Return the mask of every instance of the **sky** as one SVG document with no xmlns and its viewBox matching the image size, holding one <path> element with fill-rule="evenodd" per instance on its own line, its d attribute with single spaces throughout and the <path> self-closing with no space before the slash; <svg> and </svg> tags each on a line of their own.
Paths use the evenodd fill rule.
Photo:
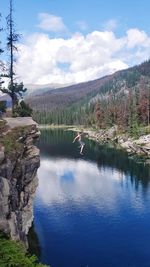
<svg viewBox="0 0 150 267">
<path fill-rule="evenodd" d="M 15 25 L 17 32 L 21 34 L 21 38 L 18 44 L 18 49 L 16 65 L 16 72 L 19 81 L 23 81 L 24 85 L 31 84 L 36 85 L 57 84 L 64 85 L 83 82 L 96 79 L 115 72 L 141 63 L 150 58 L 150 31 L 149 20 L 150 0 L 128 0 L 124 1 L 116 0 L 78 0 L 74 1 L 66 0 L 13 0 L 14 11 L 13 14 Z M 5 18 L 9 12 L 9 0 L 0 0 L 0 11 L 2 16 L 1 24 L 5 29 Z M 4 46 L 5 32 L 2 32 L 0 37 Z"/>
</svg>

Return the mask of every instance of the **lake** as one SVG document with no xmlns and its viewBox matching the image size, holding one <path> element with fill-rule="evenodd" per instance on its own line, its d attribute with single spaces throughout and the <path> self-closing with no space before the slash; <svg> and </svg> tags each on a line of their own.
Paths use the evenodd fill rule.
<svg viewBox="0 0 150 267">
<path fill-rule="evenodd" d="M 38 144 L 41 152 L 41 165 L 38 171 L 39 182 L 34 203 L 34 230 L 36 234 L 40 251 L 39 261 L 54 267 L 150 267 L 150 169 L 141 164 L 137 164 L 122 151 L 118 151 L 112 147 L 99 145 L 92 141 L 85 139 L 84 155 L 79 155 L 79 142 L 73 144 L 72 142 L 76 134 L 70 131 L 45 129 L 41 131 L 41 137 Z"/>
</svg>

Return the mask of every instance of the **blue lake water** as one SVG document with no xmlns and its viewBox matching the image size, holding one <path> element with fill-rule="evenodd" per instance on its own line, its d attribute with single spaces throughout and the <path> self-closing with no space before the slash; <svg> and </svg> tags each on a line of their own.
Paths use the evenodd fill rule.
<svg viewBox="0 0 150 267">
<path fill-rule="evenodd" d="M 75 133 L 61 130 L 43 130 L 40 140 L 38 145 L 41 151 L 41 165 L 38 172 L 39 182 L 34 203 L 34 229 L 37 235 L 40 249 L 40 261 L 53 267 L 146 267 L 150 266 L 150 170 L 141 164 L 136 164 L 133 160 L 128 158 L 126 153 L 104 146 L 99 146 L 94 142 L 89 140 L 85 140 L 86 144 L 83 157 L 79 153 L 78 143 L 72 144 Z"/>
</svg>

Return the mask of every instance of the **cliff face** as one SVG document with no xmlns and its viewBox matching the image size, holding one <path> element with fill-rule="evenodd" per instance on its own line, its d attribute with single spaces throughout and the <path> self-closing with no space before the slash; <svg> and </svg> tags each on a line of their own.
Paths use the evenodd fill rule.
<svg viewBox="0 0 150 267">
<path fill-rule="evenodd" d="M 17 240 L 21 240 L 27 243 L 26 236 L 31 225 L 33 218 L 33 200 L 38 182 L 37 175 L 37 170 L 40 164 L 39 150 L 37 148 L 34 144 L 34 140 L 39 137 L 39 134 L 37 124 L 30 118 L 8 118 L 4 121 L 1 121 L 0 128 L 1 132 L 0 139 L 0 230 L 8 234 L 12 239 Z"/>
</svg>

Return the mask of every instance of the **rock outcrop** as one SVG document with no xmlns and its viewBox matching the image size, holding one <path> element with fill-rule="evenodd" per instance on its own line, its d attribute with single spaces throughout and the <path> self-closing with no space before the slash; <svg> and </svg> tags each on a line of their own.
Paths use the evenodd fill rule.
<svg viewBox="0 0 150 267">
<path fill-rule="evenodd" d="M 6 118 L 0 125 L 4 125 L 0 129 L 0 230 L 8 234 L 12 239 L 17 240 L 21 240 L 27 244 L 27 240 L 26 236 L 31 225 L 33 218 L 33 200 L 37 186 L 38 182 L 37 175 L 37 170 L 40 164 L 40 159 L 39 152 L 38 148 L 34 144 L 35 139 L 40 135 L 38 129 L 38 125 L 30 118 Z"/>
<path fill-rule="evenodd" d="M 140 137 L 136 139 L 131 137 L 126 134 L 118 134 L 118 131 L 117 126 L 115 126 L 110 129 L 102 133 L 98 133 L 97 135 L 97 139 L 100 141 L 106 141 L 110 142 L 110 141 L 114 142 L 127 151 L 130 155 L 133 154 L 141 156 L 145 156 L 145 158 L 149 159 L 150 155 L 150 134 L 140 136 Z M 148 160 L 145 160 L 145 163 L 148 163 Z"/>
<path fill-rule="evenodd" d="M 143 158 L 145 163 L 145 164 L 150 165 L 150 134 L 144 135 L 142 135 L 138 138 L 133 138 L 126 133 L 122 134 L 119 134 L 119 131 L 117 125 L 115 125 L 109 129 L 101 129 L 97 130 L 93 129 L 86 129 L 82 130 L 85 134 L 89 138 L 100 143 L 106 144 L 106 143 L 110 144 L 115 145 L 116 148 L 121 148 L 127 151 L 130 156 L 138 156 Z M 70 130 L 79 131 L 82 129 L 74 128 L 70 128 Z"/>
</svg>

